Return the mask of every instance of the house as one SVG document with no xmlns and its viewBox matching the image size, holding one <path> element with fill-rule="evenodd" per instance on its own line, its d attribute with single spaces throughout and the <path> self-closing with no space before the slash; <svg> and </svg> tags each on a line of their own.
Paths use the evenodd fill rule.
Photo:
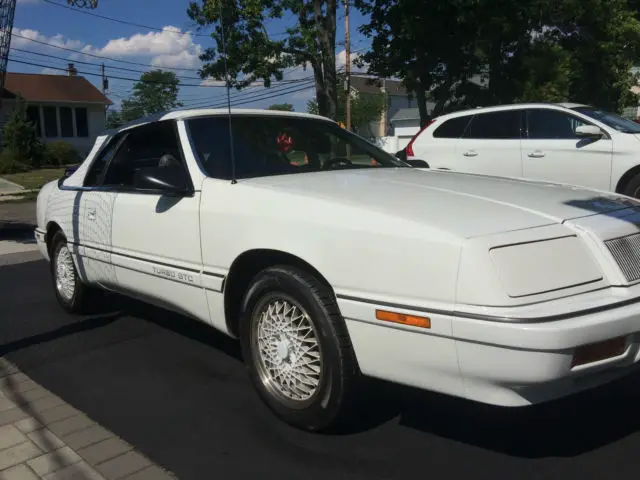
<svg viewBox="0 0 640 480">
<path fill-rule="evenodd" d="M 5 123 L 10 113 L 15 108 L 17 96 L 22 96 L 27 104 L 27 115 L 36 126 L 38 136 L 44 142 L 62 140 L 70 143 L 81 153 L 89 150 L 98 135 L 105 127 L 106 108 L 113 104 L 109 99 L 84 77 L 78 76 L 73 64 L 69 64 L 66 75 L 51 75 L 7 72 L 0 108 L 0 126 Z"/>
<path fill-rule="evenodd" d="M 420 129 L 420 116 L 418 107 L 412 108 L 402 108 L 396 111 L 394 115 L 389 120 L 392 127 L 392 131 L 391 135 L 396 139 L 391 150 L 398 151 L 404 149 L 414 135 L 418 133 Z M 434 109 L 435 104 L 431 102 L 427 102 L 427 111 L 430 112 Z"/>
<path fill-rule="evenodd" d="M 384 137 L 392 135 L 392 129 L 389 119 L 395 115 L 401 109 L 415 107 L 417 104 L 414 98 L 406 89 L 399 80 L 383 79 L 368 76 L 356 75 L 352 75 L 349 79 L 353 96 L 361 93 L 376 94 L 385 94 L 387 99 L 386 106 L 379 120 L 372 122 L 367 127 L 361 127 L 364 131 L 362 136 L 368 136 L 373 138 Z"/>
</svg>

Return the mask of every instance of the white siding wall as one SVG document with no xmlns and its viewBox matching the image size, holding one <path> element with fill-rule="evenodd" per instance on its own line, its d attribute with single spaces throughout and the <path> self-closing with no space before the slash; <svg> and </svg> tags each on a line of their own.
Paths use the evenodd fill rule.
<svg viewBox="0 0 640 480">
<path fill-rule="evenodd" d="M 104 108 L 102 105 L 77 103 L 77 104 L 48 103 L 37 104 L 29 103 L 28 106 L 36 106 L 40 107 L 40 127 L 39 138 L 46 143 L 60 140 L 72 144 L 79 152 L 83 153 L 91 148 L 96 138 L 105 127 Z M 57 125 L 57 136 L 53 137 L 46 137 L 44 134 L 44 115 L 41 107 L 56 107 Z M 59 107 L 71 107 L 73 114 L 73 137 L 61 137 L 60 112 Z M 76 108 L 87 108 L 88 137 L 78 136 L 75 118 Z M 0 123 L 4 123 L 15 106 L 15 101 L 11 100 L 3 100 L 0 112 Z"/>
</svg>

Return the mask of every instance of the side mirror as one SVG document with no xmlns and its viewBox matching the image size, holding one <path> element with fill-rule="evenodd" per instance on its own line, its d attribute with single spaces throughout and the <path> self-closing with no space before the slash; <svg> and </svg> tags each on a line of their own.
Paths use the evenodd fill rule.
<svg viewBox="0 0 640 480">
<path fill-rule="evenodd" d="M 418 168 L 429 168 L 429 164 L 425 161 L 420 159 L 408 159 L 404 161 L 413 167 Z"/>
<path fill-rule="evenodd" d="M 604 133 L 599 127 L 592 125 L 581 125 L 575 128 L 575 134 L 579 137 L 595 138 L 603 137 Z"/>
<path fill-rule="evenodd" d="M 174 196 L 188 195 L 187 180 L 183 167 L 148 167 L 137 170 L 134 174 L 134 187 L 138 189 L 149 191 L 149 193 L 155 193 Z"/>
<path fill-rule="evenodd" d="M 66 169 L 65 170 L 62 178 L 65 179 L 72 175 L 78 168 L 80 166 L 74 166 Z"/>
</svg>

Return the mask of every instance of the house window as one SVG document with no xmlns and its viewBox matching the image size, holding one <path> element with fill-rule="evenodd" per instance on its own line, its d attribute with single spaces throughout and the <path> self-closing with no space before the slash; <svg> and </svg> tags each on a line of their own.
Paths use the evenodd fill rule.
<svg viewBox="0 0 640 480">
<path fill-rule="evenodd" d="M 40 111 L 38 106 L 28 106 L 26 112 L 27 117 L 29 121 L 35 125 L 36 130 L 36 134 L 39 138 L 42 135 L 41 130 Z"/>
<path fill-rule="evenodd" d="M 44 132 L 46 137 L 58 137 L 58 125 L 56 107 L 42 107 L 44 120 Z"/>
<path fill-rule="evenodd" d="M 72 108 L 68 107 L 59 107 L 60 119 L 60 126 L 61 136 L 66 138 L 74 136 Z"/>
<path fill-rule="evenodd" d="M 89 137 L 88 124 L 87 108 L 75 108 L 76 124 L 77 137 Z"/>
</svg>

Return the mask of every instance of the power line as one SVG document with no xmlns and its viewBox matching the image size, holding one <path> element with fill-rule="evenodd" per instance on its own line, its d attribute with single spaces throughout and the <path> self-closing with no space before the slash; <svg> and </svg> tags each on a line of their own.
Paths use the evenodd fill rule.
<svg viewBox="0 0 640 480">
<path fill-rule="evenodd" d="M 300 87 L 280 94 L 270 95 L 266 96 L 262 98 L 253 98 L 249 99 L 239 102 L 235 102 L 234 105 L 241 105 L 257 101 L 265 100 L 277 97 L 282 95 L 286 93 L 295 93 L 301 91 L 307 90 L 314 87 L 313 84 L 305 87 Z M 219 104 L 211 108 L 222 108 Z"/>
<path fill-rule="evenodd" d="M 31 50 L 26 50 L 15 47 L 11 47 L 10 50 L 15 51 L 22 52 L 45 57 L 76 63 L 90 65 L 95 66 L 99 66 L 96 63 L 73 59 L 69 59 L 62 57 L 40 52 L 36 52 Z M 109 65 L 108 67 L 112 69 L 136 73 L 141 74 L 146 72 L 141 70 L 132 69 L 124 67 L 113 66 Z M 180 76 L 176 75 L 177 79 L 178 78 L 193 80 L 202 80 L 202 78 L 196 77 Z M 160 66 L 155 68 L 161 68 Z"/>
<path fill-rule="evenodd" d="M 49 68 L 60 71 L 67 71 L 66 68 L 50 66 L 32 62 L 28 62 L 14 59 L 10 59 L 10 61 L 22 64 L 44 68 Z M 156 82 L 145 80 L 140 80 L 140 79 L 115 76 L 110 76 L 110 78 L 120 80 L 136 82 L 140 82 L 154 84 L 164 84 L 167 82 Z M 218 88 L 222 87 L 217 85 L 199 84 L 186 84 L 180 83 L 179 85 L 182 87 L 199 87 Z M 78 73 L 85 75 L 97 76 L 101 77 L 101 74 L 97 73 L 78 71 Z"/>
<path fill-rule="evenodd" d="M 240 92 L 231 98 L 232 100 L 248 98 L 251 99 L 267 94 L 276 94 L 275 96 L 287 94 L 292 87 L 290 84 L 286 86 L 280 86 L 259 91 L 245 92 Z M 202 99 L 189 102 L 187 106 L 196 107 L 209 105 L 226 96 L 224 94 L 207 99 Z M 304 85 L 313 85 L 314 81 L 312 78 L 295 86 Z"/>
<path fill-rule="evenodd" d="M 74 53 L 111 61 L 154 68 L 159 68 L 154 65 L 131 61 L 118 59 L 111 57 L 89 53 L 45 42 L 27 37 L 13 32 L 12 35 L 13 36 L 50 47 Z M 181 71 L 194 71 L 199 72 L 199 69 L 188 68 L 164 67 L 163 69 Z"/>
<path fill-rule="evenodd" d="M 67 71 L 67 68 L 59 67 L 37 63 L 24 61 L 25 60 L 19 60 L 15 59 L 10 59 L 12 62 L 44 68 L 49 68 L 60 71 Z M 139 78 L 132 78 L 109 75 L 109 78 L 120 80 L 135 82 L 140 82 L 152 84 L 164 84 L 167 82 L 157 81 L 157 82 L 146 80 L 142 80 Z M 204 83 L 198 84 L 179 83 L 179 87 L 194 87 L 217 88 L 225 88 L 225 85 L 213 85 Z M 306 80 L 307 78 L 301 79 L 283 80 L 276 83 L 300 83 Z M 79 71 L 77 72 L 84 75 L 101 76 L 101 74 L 90 72 Z"/>
<path fill-rule="evenodd" d="M 177 30 L 168 30 L 164 28 L 155 27 L 137 23 L 121 19 L 99 14 L 89 11 L 76 9 L 70 6 L 58 3 L 51 0 L 43 0 L 45 3 L 62 8 L 64 8 L 76 12 L 114 22 L 151 30 L 161 32 L 167 32 L 180 35 L 191 35 L 197 37 L 211 38 L 211 35 L 207 34 L 194 33 Z M 273 37 L 287 35 L 287 32 L 280 32 L 273 34 L 268 34 Z"/>
</svg>

